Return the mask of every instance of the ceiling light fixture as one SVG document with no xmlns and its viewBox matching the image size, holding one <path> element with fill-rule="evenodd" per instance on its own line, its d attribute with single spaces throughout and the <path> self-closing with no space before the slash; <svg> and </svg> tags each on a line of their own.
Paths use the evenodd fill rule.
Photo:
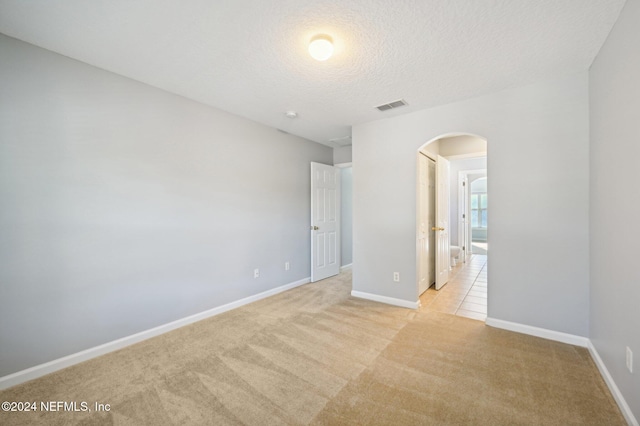
<svg viewBox="0 0 640 426">
<path fill-rule="evenodd" d="M 297 118 L 298 114 L 294 111 L 287 111 L 286 113 L 285 111 L 285 116 L 288 118 L 292 119 Z"/>
<path fill-rule="evenodd" d="M 309 47 L 309 52 L 311 56 L 315 59 L 319 61 L 324 61 L 331 57 L 334 49 L 333 45 L 333 41 L 331 37 L 327 35 L 321 34 L 313 37 L 310 42 Z"/>
</svg>

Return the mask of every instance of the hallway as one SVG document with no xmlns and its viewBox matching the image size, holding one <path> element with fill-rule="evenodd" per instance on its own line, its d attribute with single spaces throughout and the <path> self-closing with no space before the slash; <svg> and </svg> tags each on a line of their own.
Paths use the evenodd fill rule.
<svg viewBox="0 0 640 426">
<path fill-rule="evenodd" d="M 486 320 L 487 312 L 487 255 L 474 254 L 467 263 L 459 263 L 452 269 L 449 281 L 439 292 L 432 286 L 420 296 L 421 310 L 428 310 L 452 314 L 482 321 Z"/>
</svg>

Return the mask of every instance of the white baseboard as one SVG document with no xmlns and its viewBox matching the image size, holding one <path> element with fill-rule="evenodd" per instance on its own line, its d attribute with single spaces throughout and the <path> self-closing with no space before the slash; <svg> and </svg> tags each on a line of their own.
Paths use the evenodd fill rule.
<svg viewBox="0 0 640 426">
<path fill-rule="evenodd" d="M 0 378 L 0 390 L 8 388 L 62 369 L 123 348 L 142 341 L 213 316 L 232 310 L 245 305 L 294 288 L 309 283 L 311 278 L 306 278 L 251 296 L 193 315 L 147 330 L 88 349 L 17 372 Z"/>
<path fill-rule="evenodd" d="M 340 269 L 341 271 L 351 269 L 352 267 L 352 263 L 346 265 L 344 265 L 340 267 Z"/>
<path fill-rule="evenodd" d="M 497 319 L 488 317 L 485 322 L 489 326 L 543 338 L 586 348 L 589 342 L 588 338 L 561 332 L 545 329 L 527 325 Z"/>
<path fill-rule="evenodd" d="M 591 341 L 585 337 L 555 331 L 497 319 L 493 318 L 486 318 L 486 324 L 490 326 L 552 340 L 583 347 L 588 349 L 605 382 L 609 388 L 614 398 L 627 422 L 632 426 L 640 426 L 623 396 Z"/>
<path fill-rule="evenodd" d="M 352 290 L 351 294 L 353 297 L 365 299 L 388 304 L 401 307 L 413 309 L 418 309 L 420 305 L 419 300 L 415 302 L 405 301 L 407 300 L 400 299 L 384 296 L 363 292 Z"/>
<path fill-rule="evenodd" d="M 589 341 L 587 347 L 606 384 L 609 388 L 622 413 L 629 425 L 634 426 L 640 426 L 637 419 L 636 419 L 622 394 L 613 379 L 605 365 L 591 341 Z"/>
</svg>

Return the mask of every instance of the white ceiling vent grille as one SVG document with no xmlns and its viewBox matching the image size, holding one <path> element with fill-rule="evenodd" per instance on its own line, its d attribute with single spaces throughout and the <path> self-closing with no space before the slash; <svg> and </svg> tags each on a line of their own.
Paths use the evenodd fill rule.
<svg viewBox="0 0 640 426">
<path fill-rule="evenodd" d="M 380 111 L 385 111 L 403 106 L 407 105 L 406 101 L 402 99 L 395 101 L 385 104 L 374 107 L 376 108 Z"/>
</svg>

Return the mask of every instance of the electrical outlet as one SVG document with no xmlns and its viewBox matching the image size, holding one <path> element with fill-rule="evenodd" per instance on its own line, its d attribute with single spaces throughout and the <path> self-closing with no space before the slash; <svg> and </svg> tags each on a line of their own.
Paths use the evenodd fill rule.
<svg viewBox="0 0 640 426">
<path fill-rule="evenodd" d="M 285 262 L 285 269 L 286 271 L 290 270 L 290 262 L 286 261 L 288 262 Z"/>
<path fill-rule="evenodd" d="M 399 282 L 400 280 L 400 276 L 399 272 L 394 272 L 393 277 L 394 282 Z"/>
<path fill-rule="evenodd" d="M 633 371 L 633 354 L 630 348 L 628 347 L 626 347 L 626 364 L 627 368 L 631 374 Z"/>
<path fill-rule="evenodd" d="M 254 278 L 259 278 L 260 274 L 259 269 L 257 268 L 255 269 L 254 270 Z"/>
</svg>

